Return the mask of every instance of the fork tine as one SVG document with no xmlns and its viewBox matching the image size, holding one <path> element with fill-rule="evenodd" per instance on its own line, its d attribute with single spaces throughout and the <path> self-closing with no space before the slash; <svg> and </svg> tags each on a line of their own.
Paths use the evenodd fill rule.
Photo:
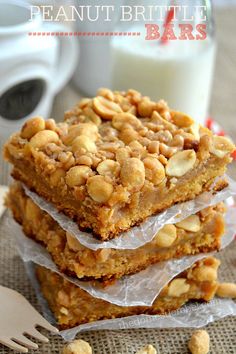
<svg viewBox="0 0 236 354">
<path fill-rule="evenodd" d="M 28 353 L 28 349 L 24 347 L 9 339 L 3 340 L 4 339 L 0 339 L 0 343 L 14 350 L 15 350 L 19 351 L 17 352 Z"/>
<path fill-rule="evenodd" d="M 42 342 L 47 343 L 49 342 L 49 339 L 45 336 L 40 333 L 37 329 L 33 327 L 34 328 L 30 328 L 30 329 L 24 333 L 28 333 L 27 334 Z"/>
<path fill-rule="evenodd" d="M 23 335 L 18 335 L 18 336 L 11 339 L 26 347 L 30 349 L 38 349 L 38 345 L 30 340 L 26 337 Z"/>
<path fill-rule="evenodd" d="M 38 325 L 44 328 L 53 333 L 58 333 L 59 331 L 56 327 L 52 326 L 49 322 L 42 317 L 38 322 L 37 320 L 37 325 Z"/>
</svg>

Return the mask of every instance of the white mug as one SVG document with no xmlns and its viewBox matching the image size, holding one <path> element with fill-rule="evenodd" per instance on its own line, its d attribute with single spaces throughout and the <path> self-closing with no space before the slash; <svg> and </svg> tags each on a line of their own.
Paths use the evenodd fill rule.
<svg viewBox="0 0 236 354">
<path fill-rule="evenodd" d="M 37 35 L 41 32 L 68 32 L 68 28 L 61 24 L 43 22 L 40 14 L 36 14 L 31 21 L 31 8 L 28 2 L 20 0 L 0 0 L 0 129 L 0 135 L 9 133 L 19 128 L 26 119 L 35 115 L 41 115 L 48 119 L 51 110 L 54 96 L 58 93 L 70 78 L 74 71 L 77 63 L 78 55 L 78 45 L 76 39 L 70 36 L 49 36 Z M 36 35 L 29 35 L 35 31 Z"/>
</svg>

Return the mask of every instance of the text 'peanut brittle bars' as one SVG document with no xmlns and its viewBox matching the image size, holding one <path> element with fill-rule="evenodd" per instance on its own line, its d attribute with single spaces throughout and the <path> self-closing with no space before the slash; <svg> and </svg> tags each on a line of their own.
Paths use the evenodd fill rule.
<svg viewBox="0 0 236 354">
<path fill-rule="evenodd" d="M 181 222 L 174 225 L 166 225 L 158 232 L 153 241 L 137 249 L 133 250 L 102 249 L 95 251 L 86 248 L 77 241 L 74 236 L 65 231 L 44 211 L 39 208 L 25 193 L 20 183 L 15 182 L 10 188 L 7 200 L 7 205 L 11 209 L 16 220 L 21 224 L 26 235 L 41 243 L 46 246 L 53 259 L 61 271 L 79 278 L 101 278 L 105 279 L 114 278 L 119 278 L 124 275 L 135 273 L 157 262 L 196 253 L 218 250 L 220 246 L 221 237 L 224 232 L 224 213 L 225 209 L 222 203 L 214 207 L 209 207 L 196 214 L 189 217 Z"/>
<path fill-rule="evenodd" d="M 148 217 L 169 207 L 175 203 L 192 199 L 208 188 L 215 178 L 223 174 L 227 165 L 231 160 L 230 154 L 234 151 L 234 146 L 227 138 L 215 136 L 207 129 L 200 126 L 185 114 L 170 110 L 164 101 L 154 102 L 133 90 L 125 92 L 112 92 L 103 88 L 98 92 L 98 96 L 92 99 L 84 99 L 71 111 L 66 113 L 64 122 L 56 124 L 52 119 L 45 121 L 39 117 L 33 118 L 25 124 L 20 132 L 12 136 L 5 147 L 5 158 L 14 164 L 13 177 L 24 182 L 27 186 L 52 203 L 61 211 L 76 221 L 81 229 L 92 231 L 94 235 L 103 240 L 112 238 Z"/>
<path fill-rule="evenodd" d="M 196 300 L 209 301 L 214 297 L 217 287 L 217 270 L 220 262 L 216 259 L 211 257 L 198 262 L 171 281 L 161 292 L 150 307 L 139 306 L 131 307 L 121 307 L 100 299 L 94 298 L 86 292 L 57 274 L 50 271 L 45 268 L 38 266 L 36 271 L 38 279 L 41 285 L 41 290 L 57 320 L 59 325 L 63 329 L 70 328 L 80 324 L 105 319 L 115 318 L 141 314 L 166 314 L 177 309 L 190 300 Z"/>
</svg>

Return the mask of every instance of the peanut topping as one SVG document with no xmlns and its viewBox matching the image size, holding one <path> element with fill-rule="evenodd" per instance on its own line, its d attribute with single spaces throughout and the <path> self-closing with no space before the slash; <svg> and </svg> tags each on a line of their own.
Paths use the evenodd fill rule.
<svg viewBox="0 0 236 354">
<path fill-rule="evenodd" d="M 165 169 L 164 167 L 158 159 L 153 157 L 146 157 L 143 161 L 145 168 L 145 177 L 155 185 L 157 185 L 161 183 L 165 177 Z"/>
<path fill-rule="evenodd" d="M 171 115 L 172 120 L 178 127 L 182 128 L 186 127 L 190 127 L 194 122 L 192 118 L 185 114 L 181 112 L 172 112 Z"/>
<path fill-rule="evenodd" d="M 71 168 L 70 169 L 66 175 L 66 181 L 67 185 L 71 187 L 78 186 L 85 184 L 88 178 L 92 173 L 92 170 L 87 166 L 75 166 Z"/>
<path fill-rule="evenodd" d="M 75 152 L 79 150 L 80 149 L 84 149 L 85 151 L 95 153 L 97 150 L 96 145 L 89 137 L 84 135 L 79 135 L 73 142 L 72 147 L 72 151 Z"/>
<path fill-rule="evenodd" d="M 124 164 L 122 163 L 129 158 L 130 158 L 130 151 L 126 148 L 121 148 L 117 150 L 116 155 L 116 159 L 120 164 Z"/>
<path fill-rule="evenodd" d="M 232 283 L 221 283 L 218 285 L 217 292 L 217 296 L 225 298 L 236 298 L 236 284 Z"/>
<path fill-rule="evenodd" d="M 142 117 L 149 117 L 153 114 L 152 113 L 156 106 L 156 103 L 151 101 L 148 97 L 144 97 L 138 105 L 138 114 Z"/>
<path fill-rule="evenodd" d="M 189 283 L 188 285 L 185 278 L 178 278 L 173 280 L 172 280 L 170 284 L 169 283 L 168 292 L 168 296 L 174 297 L 178 297 L 185 293 L 189 291 L 190 287 Z"/>
<path fill-rule="evenodd" d="M 59 140 L 59 138 L 56 132 L 49 130 L 42 130 L 35 134 L 30 140 L 29 145 L 33 148 L 42 148 L 46 146 L 47 144 L 52 143 L 57 143 Z"/>
<path fill-rule="evenodd" d="M 132 114 L 130 113 L 119 113 L 114 116 L 112 120 L 112 126 L 117 129 L 119 130 L 123 129 L 127 125 L 131 126 L 135 129 L 136 129 L 142 126 L 142 124 L 139 119 Z"/>
<path fill-rule="evenodd" d="M 226 155 L 233 152 L 235 148 L 234 144 L 228 139 L 224 137 L 220 136 L 213 136 L 212 143 L 210 147 L 210 152 L 220 158 L 222 158 Z"/>
<path fill-rule="evenodd" d="M 180 222 L 176 223 L 176 226 L 183 229 L 187 231 L 196 232 L 200 231 L 201 225 L 200 219 L 198 215 L 190 215 L 190 216 L 186 218 Z"/>
<path fill-rule="evenodd" d="M 125 161 L 124 162 L 122 166 L 120 175 L 122 184 L 126 187 L 131 190 L 137 191 L 141 189 L 144 184 L 145 180 L 145 170 L 143 162 L 136 158 L 130 158 Z"/>
<path fill-rule="evenodd" d="M 83 340 L 79 339 L 80 340 L 74 340 L 74 341 L 70 343 L 65 346 L 62 352 L 62 354 L 92 354 L 92 349 L 88 342 L 87 342 Z"/>
<path fill-rule="evenodd" d="M 166 172 L 168 176 L 178 177 L 182 176 L 188 172 L 193 168 L 196 161 L 196 154 L 194 150 L 186 150 L 182 151 L 179 151 L 170 158 L 167 164 L 166 168 Z"/>
<path fill-rule="evenodd" d="M 87 182 L 87 189 L 88 193 L 93 200 L 100 203 L 104 203 L 108 201 L 108 200 L 111 196 L 113 192 L 113 187 L 110 183 L 106 182 L 103 176 L 95 175 L 97 176 L 90 177 Z"/>
<path fill-rule="evenodd" d="M 176 227 L 174 225 L 170 224 L 169 225 L 165 225 L 157 234 L 155 238 L 156 242 L 156 244 L 160 247 L 169 247 L 173 244 L 177 237 Z"/>
<path fill-rule="evenodd" d="M 21 130 L 21 137 L 29 140 L 31 138 L 37 133 L 45 129 L 45 121 L 40 117 L 35 117 L 31 119 L 26 121 Z"/>
<path fill-rule="evenodd" d="M 98 137 L 98 129 L 96 125 L 91 123 L 79 123 L 81 124 L 71 126 L 68 131 L 68 135 L 64 138 L 64 142 L 68 145 L 71 145 L 73 142 L 77 137 L 82 135 L 86 136 L 91 139 L 89 140 L 96 141 Z"/>
<path fill-rule="evenodd" d="M 216 281 L 217 279 L 217 269 L 210 266 L 204 265 L 198 268 L 197 266 L 192 272 L 193 278 L 196 280 L 201 282 L 206 281 Z"/>
<path fill-rule="evenodd" d="M 210 339 L 208 333 L 204 330 L 195 330 L 192 335 L 188 344 L 188 347 L 191 353 L 194 354 L 208 354 L 210 349 Z"/>
<path fill-rule="evenodd" d="M 107 99 L 101 96 L 99 96 L 93 99 L 93 107 L 96 113 L 102 117 L 102 118 L 107 120 L 111 120 L 115 114 L 120 113 L 122 113 L 122 110 L 120 106 L 114 102 Z"/>
<path fill-rule="evenodd" d="M 113 160 L 110 160 L 109 159 L 102 161 L 97 167 L 97 171 L 99 174 L 104 176 L 107 175 L 111 177 L 115 176 L 116 178 L 118 175 L 120 170 L 120 166 L 119 163 Z"/>
</svg>

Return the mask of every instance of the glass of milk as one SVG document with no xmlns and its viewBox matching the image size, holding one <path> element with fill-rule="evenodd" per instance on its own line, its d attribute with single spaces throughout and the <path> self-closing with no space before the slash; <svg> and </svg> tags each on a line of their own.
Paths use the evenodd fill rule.
<svg viewBox="0 0 236 354">
<path fill-rule="evenodd" d="M 173 28 L 176 40 L 171 39 L 164 41 L 157 39 L 147 40 L 147 29 L 150 24 L 158 24 L 160 35 L 163 35 L 165 19 L 158 18 L 156 21 L 149 21 L 148 14 L 146 20 L 141 22 L 137 21 L 129 22 L 136 25 L 127 28 L 124 25 L 123 30 L 119 27 L 119 31 L 128 32 L 141 32 L 140 36 L 122 36 L 114 37 L 112 43 L 112 88 L 116 90 L 126 90 L 130 88 L 136 89 L 144 95 L 150 96 L 154 100 L 162 99 L 166 100 L 171 108 L 180 111 L 187 113 L 200 123 L 203 124 L 208 114 L 209 102 L 210 100 L 216 50 L 216 43 L 214 33 L 214 28 L 212 14 L 211 1 L 195 1 L 187 2 L 189 8 L 181 8 L 177 10 L 175 16 L 170 23 L 173 24 Z M 181 31 L 180 25 L 191 25 L 193 29 L 190 38 L 194 37 L 194 39 L 179 39 L 185 37 Z M 201 35 L 197 28 L 199 24 L 207 26 Z M 133 18 L 137 18 L 134 10 Z M 158 15 L 153 12 L 153 18 Z M 166 16 L 169 8 L 167 4 Z M 142 5 L 146 6 L 144 0 Z"/>
</svg>

